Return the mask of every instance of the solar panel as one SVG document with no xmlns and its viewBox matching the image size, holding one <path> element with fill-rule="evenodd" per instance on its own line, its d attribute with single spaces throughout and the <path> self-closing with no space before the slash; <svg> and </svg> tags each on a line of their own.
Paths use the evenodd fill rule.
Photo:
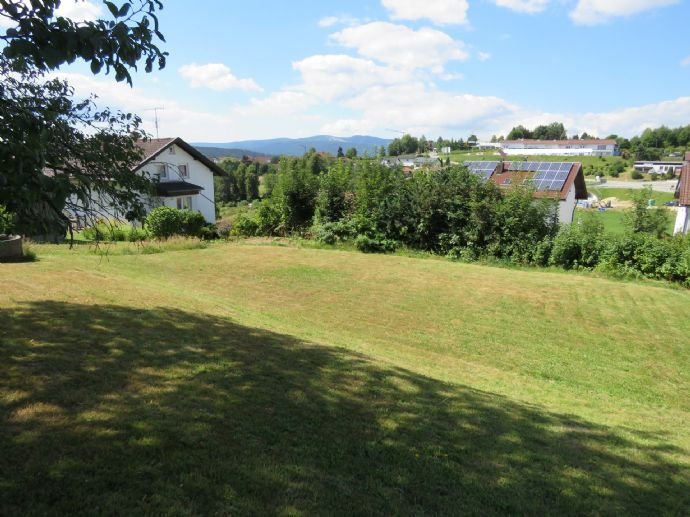
<svg viewBox="0 0 690 517">
<path fill-rule="evenodd" d="M 500 162 L 474 161 L 467 161 L 463 163 L 468 169 L 471 172 L 475 174 L 484 176 L 485 180 L 489 178 L 496 168 Z"/>
</svg>

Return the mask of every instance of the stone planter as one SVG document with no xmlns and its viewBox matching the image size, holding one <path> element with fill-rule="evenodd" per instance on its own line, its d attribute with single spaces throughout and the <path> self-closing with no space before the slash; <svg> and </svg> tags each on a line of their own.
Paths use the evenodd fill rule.
<svg viewBox="0 0 690 517">
<path fill-rule="evenodd" d="M 22 242 L 23 240 L 21 236 L 9 236 L 9 238 L 5 240 L 0 240 L 0 262 L 17 260 L 21 259 L 23 255 Z"/>
</svg>

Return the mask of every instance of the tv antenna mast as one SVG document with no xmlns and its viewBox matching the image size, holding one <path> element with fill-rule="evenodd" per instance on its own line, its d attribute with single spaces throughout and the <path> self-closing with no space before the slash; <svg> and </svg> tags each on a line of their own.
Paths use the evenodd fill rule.
<svg viewBox="0 0 690 517">
<path fill-rule="evenodd" d="M 166 108 L 162 107 L 155 107 L 147 110 L 145 111 L 154 111 L 155 128 L 156 134 L 156 138 L 159 138 L 159 127 L 158 114 L 158 110 L 163 110 Z"/>
</svg>

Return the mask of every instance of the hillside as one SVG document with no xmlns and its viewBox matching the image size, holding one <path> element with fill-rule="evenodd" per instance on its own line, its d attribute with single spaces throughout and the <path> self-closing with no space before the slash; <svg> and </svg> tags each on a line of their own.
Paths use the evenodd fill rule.
<svg viewBox="0 0 690 517">
<path fill-rule="evenodd" d="M 110 247 L 107 257 L 94 254 L 89 247 L 36 246 L 39 262 L 0 266 L 0 311 L 3 315 L 0 354 L 0 514 L 80 515 L 96 508 L 116 508 L 123 514 L 447 515 L 451 514 L 684 515 L 690 507 L 690 346 L 690 292 L 641 283 L 624 283 L 576 274 L 501 269 L 436 260 L 271 246 L 257 241 L 143 256 L 133 244 Z"/>
<path fill-rule="evenodd" d="M 234 148 L 211 147 L 196 145 L 193 146 L 209 158 L 213 160 L 227 157 L 242 158 L 243 156 L 256 157 L 269 157 L 269 155 L 245 149 Z"/>
<path fill-rule="evenodd" d="M 320 152 L 327 152 L 335 155 L 340 146 L 344 151 L 352 147 L 357 149 L 359 156 L 367 152 L 372 155 L 377 147 L 386 146 L 390 143 L 390 140 L 367 136 L 337 137 L 320 135 L 309 137 L 292 139 L 288 138 L 282 138 L 263 140 L 251 140 L 223 143 L 194 143 L 195 146 L 223 148 L 230 148 L 245 149 L 257 153 L 262 153 L 266 155 L 287 155 L 300 156 L 313 147 Z"/>
</svg>

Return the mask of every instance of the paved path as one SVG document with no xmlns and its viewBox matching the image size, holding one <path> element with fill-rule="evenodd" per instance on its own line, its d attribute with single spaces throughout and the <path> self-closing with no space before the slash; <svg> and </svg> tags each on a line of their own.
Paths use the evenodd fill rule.
<svg viewBox="0 0 690 517">
<path fill-rule="evenodd" d="M 641 189 L 650 185 L 654 191 L 673 193 L 676 188 L 677 180 L 645 181 L 632 181 L 608 180 L 604 183 L 598 184 L 593 182 L 586 185 L 589 187 L 608 188 Z"/>
</svg>

